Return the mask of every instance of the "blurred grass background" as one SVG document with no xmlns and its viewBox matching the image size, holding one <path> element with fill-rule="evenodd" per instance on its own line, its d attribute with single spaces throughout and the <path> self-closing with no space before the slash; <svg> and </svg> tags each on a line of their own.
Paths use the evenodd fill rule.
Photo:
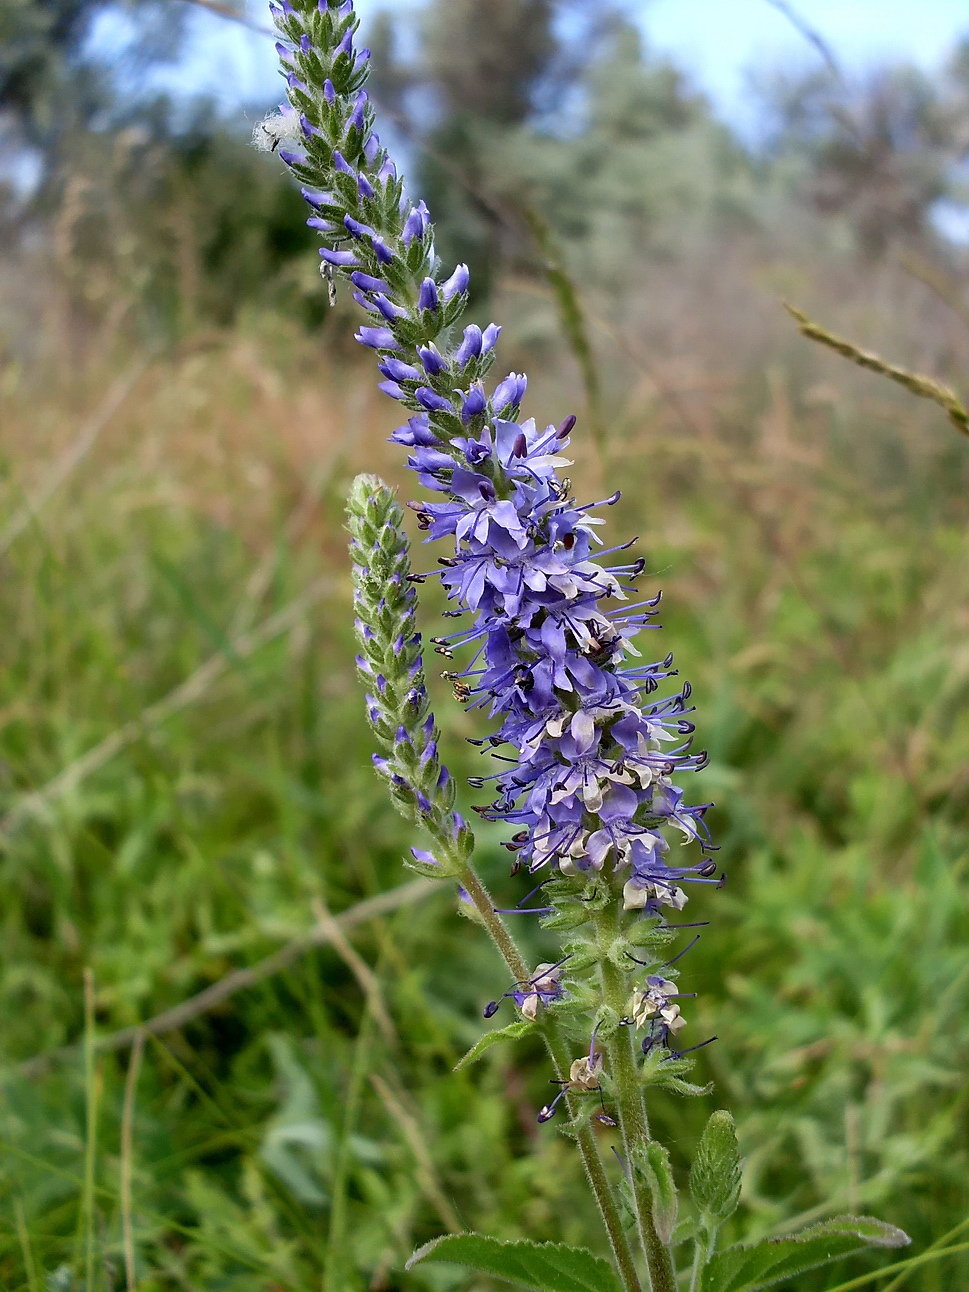
<svg viewBox="0 0 969 1292">
<path fill-rule="evenodd" d="M 401 1272 L 412 1248 L 447 1228 L 597 1244 L 596 1223 L 567 1140 L 534 1122 L 549 1087 L 540 1051 L 497 1049 L 468 1073 L 450 1069 L 482 1030 L 481 1007 L 504 990 L 503 969 L 445 892 L 406 892 L 343 935 L 296 946 L 279 973 L 257 966 L 337 915 L 403 884 L 410 834 L 378 790 L 354 669 L 342 503 L 354 472 L 375 469 L 410 493 L 400 455 L 384 442 L 396 418 L 350 338 L 351 302 L 328 311 L 299 206 L 279 168 L 204 106 L 130 95 L 128 77 L 178 53 L 172 7 L 135 7 L 136 46 L 109 66 L 88 37 L 101 7 L 86 0 L 27 0 L 7 10 L 0 104 L 8 172 L 0 313 L 0 603 L 0 922 L 0 1283 L 13 1292 L 481 1288 L 458 1271 Z M 856 82 L 828 68 L 767 83 L 762 144 L 736 139 L 677 70 L 650 55 L 619 11 L 516 0 L 433 0 L 419 47 L 399 57 L 392 15 L 372 23 L 376 91 L 439 221 L 440 247 L 477 269 L 476 316 L 504 322 L 503 363 L 531 372 L 528 409 L 550 421 L 580 410 L 574 483 L 580 497 L 622 486 L 610 533 L 637 535 L 665 604 L 657 653 L 672 649 L 696 692 L 699 735 L 712 764 L 689 792 L 710 799 L 728 888 L 692 900 L 691 917 L 713 921 L 684 965 L 694 1041 L 719 1034 L 698 1065 L 716 1092 L 704 1100 L 653 1099 L 653 1122 L 682 1172 L 708 1111 L 724 1104 L 737 1115 L 748 1171 L 735 1236 L 764 1234 L 847 1209 L 873 1213 L 911 1232 L 918 1252 L 969 1213 L 966 849 L 969 836 L 969 453 L 937 410 L 811 349 L 779 308 L 782 296 L 893 359 L 954 382 L 969 371 L 967 253 L 939 232 L 939 203 L 961 203 L 969 61 L 964 49 L 934 82 L 908 68 L 880 68 Z M 238 990 L 134 1045 L 110 1040 L 255 965 Z M 467 776 L 479 757 L 461 738 L 483 730 L 434 678 L 450 765 Z M 965 1254 L 871 1286 L 942 1292 L 969 1280 Z M 485 826 L 480 864 L 509 905 L 525 892 Z M 848 1263 L 787 1290 L 819 1292 L 871 1267 Z M 543 934 L 521 930 L 537 959 Z M 427 633 L 439 608 L 426 588 Z"/>
</svg>

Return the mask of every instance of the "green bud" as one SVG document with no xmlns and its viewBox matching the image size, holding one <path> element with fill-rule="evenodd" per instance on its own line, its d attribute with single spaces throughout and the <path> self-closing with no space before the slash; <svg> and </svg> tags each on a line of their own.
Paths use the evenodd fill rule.
<svg viewBox="0 0 969 1292">
<path fill-rule="evenodd" d="M 409 541 L 403 527 L 403 512 L 393 492 L 377 476 L 361 475 L 354 480 L 347 503 L 357 636 L 360 647 L 358 667 L 368 692 L 368 716 L 382 753 L 373 759 L 378 773 L 386 779 L 392 801 L 402 814 L 425 825 L 438 839 L 448 839 L 447 857 L 442 855 L 440 868 L 416 857 L 414 869 L 443 877 L 456 846 L 466 855 L 474 842 L 466 825 L 453 813 L 455 786 L 437 756 L 438 733 L 429 707 L 415 617 L 417 595 L 410 576 Z"/>
<path fill-rule="evenodd" d="M 729 1112 L 721 1110 L 713 1113 L 708 1121 L 698 1145 L 690 1173 L 690 1188 L 692 1197 L 708 1227 L 715 1227 L 733 1213 L 738 1206 L 741 1186 L 741 1161 L 734 1120 Z"/>
</svg>

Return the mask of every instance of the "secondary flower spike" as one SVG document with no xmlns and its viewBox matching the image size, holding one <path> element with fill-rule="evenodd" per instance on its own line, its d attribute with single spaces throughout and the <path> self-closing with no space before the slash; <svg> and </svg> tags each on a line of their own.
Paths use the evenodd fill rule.
<svg viewBox="0 0 969 1292">
<path fill-rule="evenodd" d="M 361 91 L 368 71 L 366 53 L 355 49 L 356 18 L 351 1 L 295 2 L 274 9 L 290 102 L 281 111 L 305 121 L 299 150 L 279 154 L 304 190 L 325 263 L 350 280 L 368 317 L 356 339 L 377 352 L 384 390 L 412 414 L 390 439 L 408 449 L 408 464 L 435 500 L 411 504 L 429 540 L 448 539 L 454 546 L 435 572 L 455 609 L 472 617 L 465 627 L 434 644 L 448 660 L 461 647 L 471 653 L 464 666 L 448 673 L 459 699 L 488 712 L 497 725 L 489 745 L 504 748 L 501 769 L 476 781 L 493 789 L 489 801 L 475 809 L 486 819 L 507 824 L 517 866 L 572 876 L 604 874 L 627 909 L 653 914 L 684 906 L 686 882 L 717 883 L 714 864 L 704 855 L 678 863 L 662 830 L 672 826 L 685 843 L 706 841 L 702 806 L 687 805 L 675 777 L 702 767 L 706 756 L 691 751 L 690 686 L 661 696 L 660 687 L 675 675 L 671 658 L 643 664 L 632 641 L 653 622 L 659 597 L 638 598 L 635 586 L 645 564 L 626 555 L 627 545 L 596 552 L 602 511 L 620 496 L 579 503 L 560 474 L 575 418 L 545 428 L 518 418 L 527 378 L 515 372 L 489 383 L 499 328 L 458 325 L 468 301 L 467 266 L 444 271 L 436 255 L 427 207 L 411 200 L 373 129 L 373 106 Z"/>
</svg>

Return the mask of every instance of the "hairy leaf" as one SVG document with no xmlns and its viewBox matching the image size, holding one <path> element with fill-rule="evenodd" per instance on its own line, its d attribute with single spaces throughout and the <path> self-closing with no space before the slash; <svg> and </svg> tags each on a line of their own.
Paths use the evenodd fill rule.
<svg viewBox="0 0 969 1292">
<path fill-rule="evenodd" d="M 526 1035 L 535 1028 L 535 1022 L 523 1019 L 510 1024 L 503 1028 L 493 1030 L 483 1035 L 459 1061 L 455 1066 L 455 1071 L 471 1065 L 483 1056 L 486 1051 L 499 1042 L 506 1040 L 516 1040 Z"/>
<path fill-rule="evenodd" d="M 474 1234 L 443 1236 L 418 1249 L 407 1263 L 407 1268 L 426 1260 L 449 1262 L 468 1266 L 476 1270 L 540 1292 L 619 1292 L 618 1282 L 611 1266 L 604 1260 L 583 1249 L 555 1243 L 536 1243 L 528 1241 L 506 1242 Z"/>
<path fill-rule="evenodd" d="M 907 1245 L 911 1240 L 903 1231 L 876 1219 L 846 1215 L 831 1219 L 789 1237 L 765 1240 L 749 1246 L 737 1245 L 715 1255 L 704 1271 L 701 1284 L 701 1292 L 757 1292 L 811 1269 L 871 1247 L 896 1248 Z"/>
</svg>

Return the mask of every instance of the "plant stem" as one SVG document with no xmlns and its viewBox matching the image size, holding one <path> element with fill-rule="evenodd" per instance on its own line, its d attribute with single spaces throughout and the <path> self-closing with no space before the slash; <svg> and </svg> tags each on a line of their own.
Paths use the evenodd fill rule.
<svg viewBox="0 0 969 1292">
<path fill-rule="evenodd" d="M 694 1257 L 689 1292 L 699 1292 L 702 1272 L 711 1257 L 716 1234 L 703 1230 L 696 1235 L 694 1242 L 695 1246 Z"/>
<path fill-rule="evenodd" d="M 649 1141 L 649 1126 L 633 1050 L 633 1038 L 630 1029 L 621 1028 L 603 1045 L 614 1084 L 619 1121 L 636 1207 L 640 1238 L 646 1258 L 652 1292 L 677 1292 L 676 1276 L 670 1251 L 657 1232 L 654 1221 L 652 1196 L 647 1182 L 635 1164 L 635 1149 Z M 624 1014 L 628 989 L 622 973 L 612 962 L 607 953 L 619 930 L 619 906 L 611 902 L 606 909 L 593 916 L 600 949 L 599 964 L 604 1003 L 620 1017 Z"/>
<path fill-rule="evenodd" d="M 642 1292 L 642 1286 L 592 1129 L 586 1124 L 579 1129 L 576 1136 L 580 1154 L 589 1184 L 596 1199 L 620 1278 L 625 1292 Z M 469 896 L 495 946 L 516 982 L 526 983 L 531 976 L 525 960 L 504 923 L 494 910 L 494 902 L 469 862 L 455 858 L 448 841 L 441 840 L 442 850 L 446 850 L 455 863 L 458 880 Z M 569 1050 L 558 1026 L 547 1017 L 540 1028 L 558 1078 L 563 1080 L 567 1077 L 570 1064 Z M 575 1109 L 570 1106 L 570 1115 L 575 1116 Z"/>
</svg>

